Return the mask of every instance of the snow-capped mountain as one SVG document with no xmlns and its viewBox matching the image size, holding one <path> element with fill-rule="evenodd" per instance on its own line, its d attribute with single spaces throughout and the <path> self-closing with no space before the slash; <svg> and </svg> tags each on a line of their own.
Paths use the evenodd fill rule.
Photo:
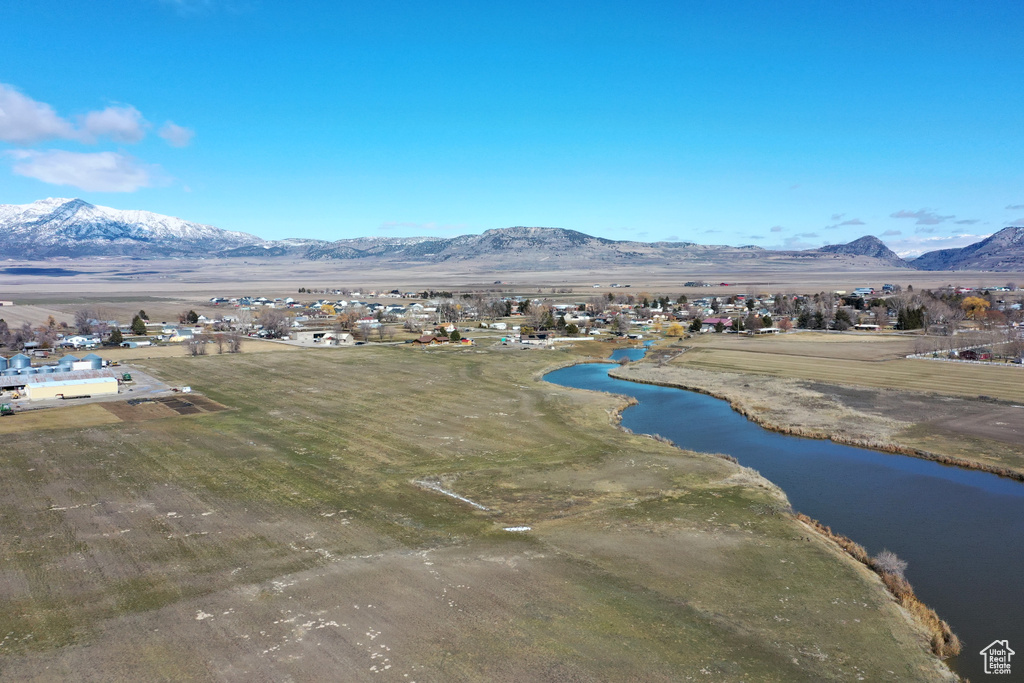
<svg viewBox="0 0 1024 683">
<path fill-rule="evenodd" d="M 150 257 L 169 256 L 199 256 L 241 247 L 263 245 L 265 240 L 246 233 L 227 231 L 211 226 L 140 210 L 120 210 L 94 205 L 79 199 L 50 198 L 23 205 L 0 205 L 0 258 L 36 258 L 121 255 Z"/>
</svg>

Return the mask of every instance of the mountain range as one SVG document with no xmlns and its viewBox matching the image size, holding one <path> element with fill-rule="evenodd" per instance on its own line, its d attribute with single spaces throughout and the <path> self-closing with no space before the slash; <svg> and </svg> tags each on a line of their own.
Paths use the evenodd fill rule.
<svg viewBox="0 0 1024 683">
<path fill-rule="evenodd" d="M 272 240 L 144 211 L 128 211 L 96 206 L 80 199 L 50 199 L 23 205 L 0 205 L 0 258 L 36 260 L 106 256 L 145 258 L 294 258 L 312 260 L 366 259 L 400 266 L 404 264 L 485 263 L 491 269 L 545 270 L 577 267 L 669 265 L 735 268 L 764 264 L 849 268 L 910 268 L 924 270 L 978 270 L 1001 271 L 1024 270 L 1024 227 L 1010 227 L 968 247 L 929 252 L 909 261 L 901 258 L 876 237 L 865 236 L 849 243 L 797 251 L 769 250 L 755 246 L 703 245 L 691 242 L 644 242 L 612 240 L 562 228 L 518 227 L 488 230 L 476 236 L 403 238 L 369 237 L 331 241 L 299 238 Z"/>
</svg>

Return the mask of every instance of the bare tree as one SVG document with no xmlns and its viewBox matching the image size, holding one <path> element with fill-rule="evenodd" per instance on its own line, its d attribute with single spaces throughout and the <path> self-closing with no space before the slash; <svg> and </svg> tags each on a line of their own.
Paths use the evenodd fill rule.
<svg viewBox="0 0 1024 683">
<path fill-rule="evenodd" d="M 198 335 L 190 338 L 186 338 L 182 343 L 185 348 L 187 355 L 193 356 L 206 355 L 206 340 L 203 335 Z"/>
<path fill-rule="evenodd" d="M 874 567 L 881 572 L 891 574 L 903 579 L 905 578 L 904 573 L 908 567 L 908 563 L 900 558 L 894 553 L 884 548 L 873 560 Z"/>
<path fill-rule="evenodd" d="M 26 343 L 34 340 L 34 334 L 30 322 L 24 322 L 21 327 L 15 330 L 11 336 L 11 346 L 15 348 L 23 349 Z"/>
<path fill-rule="evenodd" d="M 85 309 L 81 309 L 75 312 L 74 320 L 76 329 L 79 334 L 90 334 L 92 331 L 92 326 L 89 321 L 93 316 L 89 310 Z"/>
<path fill-rule="evenodd" d="M 404 329 L 410 332 L 414 333 L 419 334 L 423 332 L 423 327 L 421 323 L 415 319 L 410 317 L 405 320 L 403 325 Z"/>
<path fill-rule="evenodd" d="M 237 314 L 235 322 L 236 322 L 236 326 L 243 330 L 247 330 L 251 328 L 253 319 L 252 311 L 248 309 L 240 309 Z"/>
<path fill-rule="evenodd" d="M 288 317 L 284 312 L 274 308 L 268 308 L 261 312 L 259 319 L 264 331 L 273 338 L 278 338 L 285 335 L 289 328 L 289 321 Z"/>
<path fill-rule="evenodd" d="M 225 341 L 223 333 L 218 333 L 214 335 L 214 339 L 216 344 L 217 350 L 218 355 L 223 354 L 225 346 Z"/>
<path fill-rule="evenodd" d="M 888 310 L 886 306 L 875 306 L 870 309 L 874 316 L 874 324 L 878 325 L 881 328 L 885 328 L 889 323 Z"/>
<path fill-rule="evenodd" d="M 244 335 L 237 331 L 233 331 L 226 334 L 229 353 L 241 353 L 242 342 Z"/>
</svg>

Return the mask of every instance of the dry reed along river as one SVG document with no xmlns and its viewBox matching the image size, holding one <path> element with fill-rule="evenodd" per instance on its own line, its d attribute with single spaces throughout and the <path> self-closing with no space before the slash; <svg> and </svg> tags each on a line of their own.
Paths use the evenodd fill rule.
<svg viewBox="0 0 1024 683">
<path fill-rule="evenodd" d="M 948 663 L 960 674 L 977 682 L 991 677 L 984 674 L 980 650 L 995 640 L 1007 639 L 1019 658 L 1011 660 L 1013 674 L 998 679 L 1024 681 L 1024 484 L 986 473 L 944 466 L 934 462 L 769 432 L 738 414 L 724 401 L 684 390 L 633 383 L 608 377 L 606 363 L 571 366 L 548 374 L 545 379 L 555 384 L 636 397 L 640 402 L 623 413 L 622 425 L 638 433 L 660 434 L 684 449 L 730 454 L 783 488 L 794 507 L 863 545 L 872 556 L 887 548 L 910 563 L 906 575 L 920 598 L 947 620 L 964 644 L 962 655 Z M 642 358 L 643 350 L 623 350 L 612 357 Z"/>
</svg>

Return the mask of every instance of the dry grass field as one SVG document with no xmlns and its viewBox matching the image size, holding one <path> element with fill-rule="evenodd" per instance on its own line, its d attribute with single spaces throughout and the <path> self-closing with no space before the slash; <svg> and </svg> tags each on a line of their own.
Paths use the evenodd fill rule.
<svg viewBox="0 0 1024 683">
<path fill-rule="evenodd" d="M 615 429 L 609 417 L 623 403 L 617 397 L 556 387 L 534 379 L 544 368 L 578 358 L 577 351 L 417 350 L 401 347 L 313 350 L 285 348 L 283 353 L 137 359 L 146 371 L 173 385 L 188 384 L 231 411 L 5 435 L 0 462 L 0 677 L 6 680 L 585 681 L 741 681 L 943 680 L 949 678 L 875 577 L 785 514 L 782 496 L 754 473 L 712 456 L 690 453 Z M 483 510 L 416 483 L 428 482 L 476 502 Z"/>
<path fill-rule="evenodd" d="M 118 418 L 103 408 L 102 404 L 86 404 L 60 407 L 56 410 L 35 410 L 18 413 L 0 420 L 0 435 L 7 435 L 22 432 L 30 433 L 45 430 L 63 430 L 87 428 L 117 422 Z"/>
<path fill-rule="evenodd" d="M 692 348 L 677 358 L 674 363 L 701 369 L 769 375 L 830 383 L 968 397 L 987 396 L 1013 402 L 1024 402 L 1024 371 L 1018 366 L 997 367 L 904 358 L 906 354 L 913 353 L 913 339 L 895 340 L 881 336 L 801 333 L 772 337 L 739 337 L 732 335 L 703 335 L 692 339 Z"/>
<path fill-rule="evenodd" d="M 661 346 L 647 361 L 612 371 L 620 378 L 683 386 L 725 398 L 745 414 L 783 431 L 889 450 L 914 449 L 1024 474 L 1024 407 L 1024 372 L 1017 366 L 983 366 L 904 358 L 915 346 L 916 338 L 876 335 L 801 333 L 780 336 L 753 338 L 730 335 L 703 335 Z"/>
<path fill-rule="evenodd" d="M 420 290 L 424 288 L 493 289 L 498 279 L 504 288 L 533 293 L 539 288 L 573 288 L 587 296 L 620 290 L 607 287 L 612 282 L 669 294 L 685 293 L 692 298 L 712 294 L 728 296 L 732 294 L 850 290 L 860 286 L 892 282 L 917 289 L 952 284 L 976 287 L 993 286 L 1024 279 L 1023 273 L 935 272 L 894 269 L 880 271 L 855 268 L 843 271 L 831 263 L 819 270 L 810 270 L 802 263 L 794 266 L 748 261 L 730 268 L 698 263 L 645 267 L 602 263 L 596 266 L 534 263 L 532 269 L 513 270 L 482 262 L 447 262 L 431 265 L 406 264 L 399 266 L 362 259 L 342 261 L 312 261 L 285 259 L 140 260 L 109 258 L 70 260 L 58 264 L 72 273 L 62 277 L 5 273 L 0 268 L 0 290 L 18 302 L 95 303 L 139 303 L 150 315 L 157 315 L 160 300 L 200 303 L 214 295 L 294 296 L 299 287 Z M 6 267 L 29 268 L 53 268 L 54 262 L 8 262 Z M 698 279 L 729 285 L 685 288 L 683 282 Z"/>
</svg>

